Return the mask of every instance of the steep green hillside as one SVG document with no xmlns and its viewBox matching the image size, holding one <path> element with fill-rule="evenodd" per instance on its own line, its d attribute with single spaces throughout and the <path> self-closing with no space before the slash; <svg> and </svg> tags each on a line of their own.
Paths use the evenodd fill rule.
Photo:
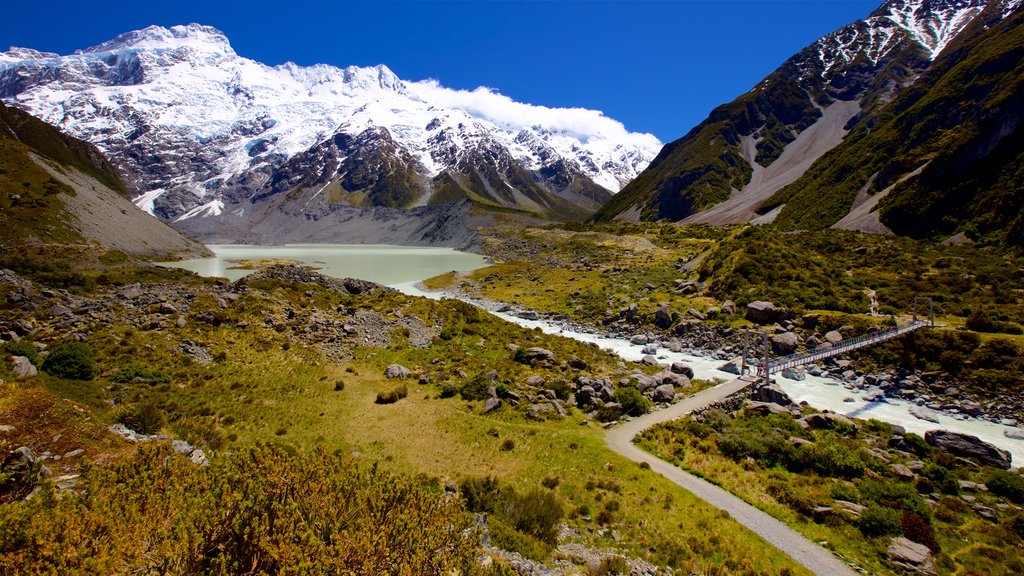
<svg viewBox="0 0 1024 576">
<path fill-rule="evenodd" d="M 962 232 L 974 239 L 1024 245 L 1024 194 L 1020 193 L 1024 175 L 1024 56 L 1024 13 L 1018 12 L 997 25 L 945 53 L 927 73 L 883 111 L 873 125 L 859 127 L 847 140 L 816 163 L 803 177 L 764 203 L 758 211 L 765 212 L 785 203 L 776 223 L 785 228 L 819 228 L 831 225 L 847 214 L 863 186 L 872 194 L 893 188 L 880 202 L 880 221 L 896 233 L 919 237 L 943 237 Z M 919 168 L 921 175 L 906 177 Z"/>
</svg>

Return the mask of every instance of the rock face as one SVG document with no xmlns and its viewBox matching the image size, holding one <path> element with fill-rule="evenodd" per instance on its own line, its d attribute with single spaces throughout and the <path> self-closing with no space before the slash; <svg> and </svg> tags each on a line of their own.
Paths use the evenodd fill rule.
<svg viewBox="0 0 1024 576">
<path fill-rule="evenodd" d="M 915 574 L 936 575 L 932 560 L 931 552 L 927 546 L 911 541 L 903 537 L 897 537 L 892 540 L 888 549 L 888 553 L 891 561 L 901 568 Z"/>
<path fill-rule="evenodd" d="M 1010 452 L 998 448 L 974 436 L 942 430 L 927 431 L 924 438 L 928 444 L 936 448 L 956 455 L 975 459 L 983 464 L 1003 469 L 1010 469 Z"/>
</svg>

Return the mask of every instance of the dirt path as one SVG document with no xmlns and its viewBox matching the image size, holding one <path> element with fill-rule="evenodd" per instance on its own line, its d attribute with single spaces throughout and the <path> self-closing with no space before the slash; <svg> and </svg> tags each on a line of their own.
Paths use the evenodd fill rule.
<svg viewBox="0 0 1024 576">
<path fill-rule="evenodd" d="M 725 398 L 746 386 L 749 382 L 737 379 L 691 396 L 666 409 L 646 415 L 610 429 L 606 436 L 608 447 L 632 461 L 648 463 L 652 469 L 718 509 L 728 512 L 732 517 L 775 547 L 815 574 L 831 576 L 853 576 L 855 572 L 831 553 L 771 516 L 724 490 L 636 447 L 632 442 L 633 437 L 653 425 L 681 417 L 697 409 Z"/>
</svg>

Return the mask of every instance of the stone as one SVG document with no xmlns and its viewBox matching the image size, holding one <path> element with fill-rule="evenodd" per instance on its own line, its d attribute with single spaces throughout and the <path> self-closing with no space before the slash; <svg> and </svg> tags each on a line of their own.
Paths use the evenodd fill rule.
<svg viewBox="0 0 1024 576">
<path fill-rule="evenodd" d="M 652 355 L 648 354 L 643 356 L 639 362 L 641 364 L 652 366 L 656 366 L 658 363 L 657 358 Z"/>
<path fill-rule="evenodd" d="M 671 372 L 677 374 L 682 375 L 691 380 L 694 378 L 694 372 L 692 368 L 686 364 L 681 362 L 673 362 L 670 367 Z"/>
<path fill-rule="evenodd" d="M 16 431 L 15 427 L 11 425 L 0 425 L 0 434 L 10 434 Z"/>
<path fill-rule="evenodd" d="M 783 321 L 788 318 L 789 313 L 788 309 L 776 307 L 772 302 L 760 301 L 755 301 L 748 304 L 745 318 L 750 321 L 762 325 L 767 325 Z"/>
<path fill-rule="evenodd" d="M 161 314 L 169 315 L 178 313 L 178 309 L 173 304 L 168 302 L 165 302 L 160 305 L 159 310 Z"/>
<path fill-rule="evenodd" d="M 728 315 L 734 315 L 737 310 L 735 302 L 731 300 L 727 300 L 721 304 L 721 313 Z"/>
<path fill-rule="evenodd" d="M 925 439 L 928 444 L 936 448 L 955 455 L 974 459 L 983 464 L 1006 470 L 1010 468 L 1010 453 L 980 439 L 970 435 L 942 430 L 933 430 L 925 433 Z"/>
<path fill-rule="evenodd" d="M 939 423 L 939 414 L 932 410 L 922 406 L 910 406 L 909 413 L 916 418 L 934 423 Z"/>
<path fill-rule="evenodd" d="M 781 355 L 787 355 L 791 354 L 796 350 L 799 343 L 799 339 L 798 335 L 792 332 L 786 332 L 774 335 L 771 339 L 772 350 Z"/>
<path fill-rule="evenodd" d="M 687 388 L 691 386 L 691 382 L 689 378 L 680 374 L 677 374 L 667 370 L 664 370 L 652 376 L 653 378 L 658 384 L 669 384 L 676 388 Z"/>
<path fill-rule="evenodd" d="M 653 376 L 640 372 L 634 372 L 628 379 L 624 379 L 622 383 L 627 384 L 631 380 L 635 380 L 636 384 L 635 385 L 638 390 L 642 392 L 655 387 L 661 383 L 658 379 Z"/>
<path fill-rule="evenodd" d="M 630 340 L 631 344 L 636 345 L 645 345 L 649 342 L 647 336 L 642 334 L 638 334 L 633 336 Z"/>
<path fill-rule="evenodd" d="M 486 400 L 484 407 L 484 413 L 487 414 L 492 412 L 498 409 L 502 406 L 502 400 L 492 397 Z"/>
<path fill-rule="evenodd" d="M 655 388 L 650 398 L 655 402 L 662 403 L 670 402 L 674 399 L 675 393 L 674 387 L 670 384 L 664 384 Z"/>
<path fill-rule="evenodd" d="M 909 467 L 903 464 L 897 463 L 891 465 L 891 469 L 898 479 L 903 480 L 909 481 L 914 479 L 916 475 Z"/>
<path fill-rule="evenodd" d="M 888 554 L 891 561 L 896 565 L 912 573 L 931 575 L 936 574 L 932 561 L 931 551 L 925 545 L 914 542 L 904 537 L 895 537 L 891 542 L 888 548 Z"/>
<path fill-rule="evenodd" d="M 177 453 L 186 456 L 190 456 L 194 452 L 195 448 L 185 441 L 180 439 L 176 439 L 172 441 L 172 449 Z"/>
<path fill-rule="evenodd" d="M 1004 429 L 1003 433 L 1005 437 L 1012 439 L 1019 440 L 1024 440 L 1024 430 L 1017 428 L 1013 428 L 1009 427 Z"/>
<path fill-rule="evenodd" d="M 536 347 L 532 347 L 525 350 L 525 358 L 529 364 L 530 363 L 544 361 L 553 361 L 555 357 L 553 352 L 544 348 Z"/>
<path fill-rule="evenodd" d="M 525 381 L 526 384 L 533 387 L 540 387 L 544 385 L 546 381 L 543 377 L 536 375 L 530 375 Z"/>
<path fill-rule="evenodd" d="M 804 381 L 806 377 L 806 372 L 803 367 L 799 366 L 785 368 L 780 375 L 784 378 L 797 381 Z"/>
<path fill-rule="evenodd" d="M 764 385 L 756 386 L 752 394 L 752 400 L 775 404 L 781 406 L 789 406 L 793 404 L 792 400 L 776 383 L 772 383 L 766 386 Z"/>
<path fill-rule="evenodd" d="M 830 344 L 835 345 L 841 343 L 844 339 L 841 333 L 835 330 L 827 332 L 824 336 L 824 340 Z"/>
<path fill-rule="evenodd" d="M 588 385 L 577 388 L 574 394 L 574 396 L 578 407 L 586 407 L 592 404 L 595 394 L 594 388 Z"/>
<path fill-rule="evenodd" d="M 408 379 L 411 375 L 411 370 L 399 364 L 393 364 L 388 366 L 384 372 L 385 378 L 394 379 Z"/>
<path fill-rule="evenodd" d="M 742 357 L 737 357 L 718 367 L 717 369 L 724 372 L 732 374 L 739 375 L 740 373 L 742 362 Z"/>
<path fill-rule="evenodd" d="M 766 416 L 774 414 L 789 414 L 789 409 L 774 403 L 761 402 L 757 401 L 751 401 L 746 408 L 747 412 L 752 414 Z M 803 439 L 794 437 L 790 439 L 791 441 L 796 440 L 811 443 Z"/>
<path fill-rule="evenodd" d="M 581 359 L 576 356 L 572 356 L 567 362 L 569 367 L 577 370 L 587 370 L 589 366 L 585 361 Z"/>
<path fill-rule="evenodd" d="M 12 356 L 13 367 L 12 370 L 16 377 L 20 379 L 33 377 L 37 375 L 38 372 L 35 366 L 30 362 L 28 358 L 21 356 Z"/>
<path fill-rule="evenodd" d="M 835 507 L 854 516 L 859 518 L 865 509 L 865 506 L 856 503 L 843 500 L 836 500 L 832 503 Z"/>
<path fill-rule="evenodd" d="M 807 415 L 804 419 L 811 427 L 822 429 L 831 429 L 844 425 L 856 428 L 856 424 L 850 419 L 843 415 L 827 412 Z"/>
<path fill-rule="evenodd" d="M 63 455 L 63 459 L 67 459 L 79 457 L 85 453 L 85 449 L 79 448 L 68 452 Z"/>
<path fill-rule="evenodd" d="M 189 458 L 195 465 L 202 466 L 209 466 L 209 461 L 207 457 L 202 449 L 197 448 L 190 454 Z"/>
<path fill-rule="evenodd" d="M 687 314 L 694 319 L 702 321 L 706 320 L 707 316 L 703 313 L 696 309 L 692 307 L 688 309 Z"/>
<path fill-rule="evenodd" d="M 664 306 L 657 309 L 654 315 L 654 324 L 660 328 L 665 329 L 669 328 L 673 322 L 673 317 L 671 308 Z"/>
</svg>

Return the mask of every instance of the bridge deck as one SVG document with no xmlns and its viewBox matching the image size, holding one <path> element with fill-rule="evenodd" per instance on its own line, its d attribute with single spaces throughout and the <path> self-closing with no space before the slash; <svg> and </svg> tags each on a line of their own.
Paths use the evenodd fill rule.
<svg viewBox="0 0 1024 576">
<path fill-rule="evenodd" d="M 907 325 L 871 333 L 855 338 L 841 342 L 827 349 L 819 349 L 808 353 L 775 359 L 768 362 L 768 370 L 769 374 L 781 371 L 787 368 L 794 367 L 841 355 L 847 352 L 898 337 L 921 328 L 931 326 L 930 321 L 916 320 Z M 762 362 L 758 367 L 757 374 L 763 378 L 765 367 Z"/>
</svg>

